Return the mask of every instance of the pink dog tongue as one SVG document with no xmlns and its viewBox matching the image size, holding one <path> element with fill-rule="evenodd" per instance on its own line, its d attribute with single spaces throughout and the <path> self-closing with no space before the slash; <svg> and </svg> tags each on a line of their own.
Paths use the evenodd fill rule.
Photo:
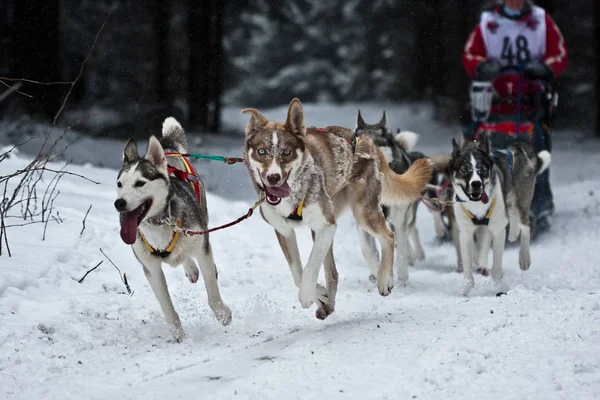
<svg viewBox="0 0 600 400">
<path fill-rule="evenodd" d="M 267 187 L 265 188 L 268 193 L 269 194 L 276 197 L 283 198 L 289 197 L 291 194 L 291 190 L 286 181 L 285 183 L 278 187 Z"/>
<path fill-rule="evenodd" d="M 121 223 L 121 227 L 120 234 L 122 239 L 126 244 L 131 245 L 135 243 L 137 236 L 137 225 L 139 213 L 139 210 L 135 210 L 130 212 L 123 213 L 123 217 Z"/>
<path fill-rule="evenodd" d="M 489 202 L 489 198 L 487 194 L 484 192 L 483 191 L 481 198 L 481 200 L 483 204 L 487 204 Z"/>
</svg>

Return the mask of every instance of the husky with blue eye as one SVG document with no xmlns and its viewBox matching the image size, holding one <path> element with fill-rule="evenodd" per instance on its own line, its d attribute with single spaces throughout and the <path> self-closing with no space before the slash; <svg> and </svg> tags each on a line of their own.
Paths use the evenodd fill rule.
<svg viewBox="0 0 600 400">
<path fill-rule="evenodd" d="M 397 174 L 391 170 L 384 156 L 368 135 L 357 136 L 349 129 L 337 126 L 321 128 L 305 127 L 303 106 L 298 99 L 293 99 L 289 106 L 286 122 L 282 123 L 270 121 L 254 108 L 241 110 L 250 115 L 246 130 L 244 159 L 256 191 L 266 198 L 259 208 L 263 217 L 274 229 L 281 248 L 289 265 L 296 285 L 299 289 L 298 298 L 305 309 L 317 303 L 316 317 L 323 320 L 334 311 L 337 282 L 337 272 L 333 256 L 333 244 L 338 218 L 345 209 L 350 208 L 359 225 L 380 241 L 382 256 L 377 273 L 378 289 L 382 297 L 390 294 L 394 283 L 393 274 L 394 234 L 386 224 L 381 205 L 407 204 L 419 198 L 432 176 L 432 162 L 418 159 L 404 174 Z M 314 243 L 306 266 L 303 271 L 294 229 L 307 225 L 312 231 Z M 320 266 L 324 264 L 326 287 L 317 284 Z"/>
<path fill-rule="evenodd" d="M 117 199 L 114 204 L 119 213 L 121 227 L 120 234 L 123 241 L 131 246 L 136 257 L 143 266 L 145 274 L 167 320 L 174 332 L 175 341 L 181 341 L 184 333 L 180 320 L 171 300 L 162 267 L 162 262 L 174 267 L 183 264 L 186 275 L 192 284 L 199 280 L 199 265 L 207 292 L 209 305 L 217 318 L 224 326 L 231 322 L 231 311 L 222 300 L 218 285 L 218 275 L 214 261 L 208 234 L 189 236 L 182 234 L 180 230 L 203 231 L 207 229 L 208 219 L 206 196 L 203 185 L 188 159 L 177 154 L 187 154 L 187 142 L 185 132 L 177 121 L 171 117 L 164 120 L 161 140 L 154 136 L 150 137 L 147 150 L 143 157 L 138 154 L 136 141 L 130 138 L 124 149 L 122 167 L 117 178 Z M 177 178 L 177 170 L 193 175 L 190 181 Z M 168 157 L 165 153 L 175 153 Z"/>
<path fill-rule="evenodd" d="M 488 252 L 493 240 L 493 263 L 491 271 L 492 278 L 497 281 L 502 278 L 502 260 L 506 236 L 506 227 L 510 224 L 508 239 L 512 243 L 520 236 L 519 263 L 521 270 L 528 270 L 531 264 L 530 245 L 529 211 L 534 191 L 536 176 L 543 172 L 550 164 L 551 156 L 549 152 L 543 151 L 536 154 L 534 148 L 530 144 L 522 142 L 510 145 L 505 151 L 492 151 L 489 135 L 483 134 L 477 142 L 464 141 L 461 147 L 454 138 L 452 142 L 453 150 L 446 170 L 451 179 L 454 193 L 453 213 L 459 234 L 459 244 L 465 281 L 462 292 L 466 295 L 474 285 L 472 269 L 474 261 L 473 256 L 477 257 L 478 272 L 487 276 L 487 266 Z M 477 237 L 477 252 L 474 240 L 475 233 Z"/>
</svg>

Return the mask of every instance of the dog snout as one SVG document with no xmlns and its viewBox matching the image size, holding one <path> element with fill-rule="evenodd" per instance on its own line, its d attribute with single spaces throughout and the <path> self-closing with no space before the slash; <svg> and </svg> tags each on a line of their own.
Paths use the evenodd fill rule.
<svg viewBox="0 0 600 400">
<path fill-rule="evenodd" d="M 281 175 L 279 174 L 270 174 L 268 175 L 267 176 L 267 182 L 271 185 L 275 185 L 279 183 L 281 179 Z"/>
<path fill-rule="evenodd" d="M 121 212 L 126 211 L 126 208 L 127 204 L 126 200 L 120 198 L 115 201 L 114 205 L 117 211 Z"/>
<path fill-rule="evenodd" d="M 471 184 L 473 190 L 480 191 L 482 188 L 482 182 L 480 181 L 473 181 Z"/>
</svg>

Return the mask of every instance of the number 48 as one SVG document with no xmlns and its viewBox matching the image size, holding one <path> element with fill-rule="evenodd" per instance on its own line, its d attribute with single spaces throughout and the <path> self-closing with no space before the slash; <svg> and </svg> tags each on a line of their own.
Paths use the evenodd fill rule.
<svg viewBox="0 0 600 400">
<path fill-rule="evenodd" d="M 515 45 L 516 43 L 516 56 L 513 49 L 513 45 L 509 37 L 504 37 L 502 51 L 501 55 L 501 59 L 505 60 L 510 65 L 515 65 L 515 57 L 518 64 L 522 64 L 527 62 L 531 60 L 530 52 L 528 46 L 528 39 L 524 36 L 520 35 L 516 37 Z"/>
</svg>

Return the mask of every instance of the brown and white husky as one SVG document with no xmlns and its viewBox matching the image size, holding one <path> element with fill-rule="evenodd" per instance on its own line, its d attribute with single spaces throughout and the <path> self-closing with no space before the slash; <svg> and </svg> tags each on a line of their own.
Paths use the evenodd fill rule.
<svg viewBox="0 0 600 400">
<path fill-rule="evenodd" d="M 293 99 L 289 106 L 285 123 L 269 121 L 258 110 L 250 108 L 241 111 L 251 115 L 246 127 L 244 159 L 257 192 L 266 197 L 260 208 L 263 217 L 274 229 L 281 248 L 289 265 L 296 285 L 299 289 L 299 301 L 305 309 L 317 302 L 316 318 L 324 319 L 334 311 L 338 277 L 333 255 L 333 242 L 338 217 L 346 207 L 350 207 L 359 225 L 379 240 L 383 252 L 377 277 L 379 293 L 384 297 L 390 294 L 394 284 L 393 271 L 394 234 L 386 225 L 381 205 L 406 204 L 420 197 L 432 174 L 432 163 L 426 159 L 418 160 L 402 175 L 393 172 L 379 149 L 367 135 L 356 137 L 352 130 L 337 126 L 330 126 L 323 129 L 305 127 L 303 107 L 299 99 Z M 311 229 L 314 243 L 306 266 L 303 271 L 294 229 L 304 225 Z M 325 267 L 326 289 L 317 283 L 321 263 Z"/>
</svg>

